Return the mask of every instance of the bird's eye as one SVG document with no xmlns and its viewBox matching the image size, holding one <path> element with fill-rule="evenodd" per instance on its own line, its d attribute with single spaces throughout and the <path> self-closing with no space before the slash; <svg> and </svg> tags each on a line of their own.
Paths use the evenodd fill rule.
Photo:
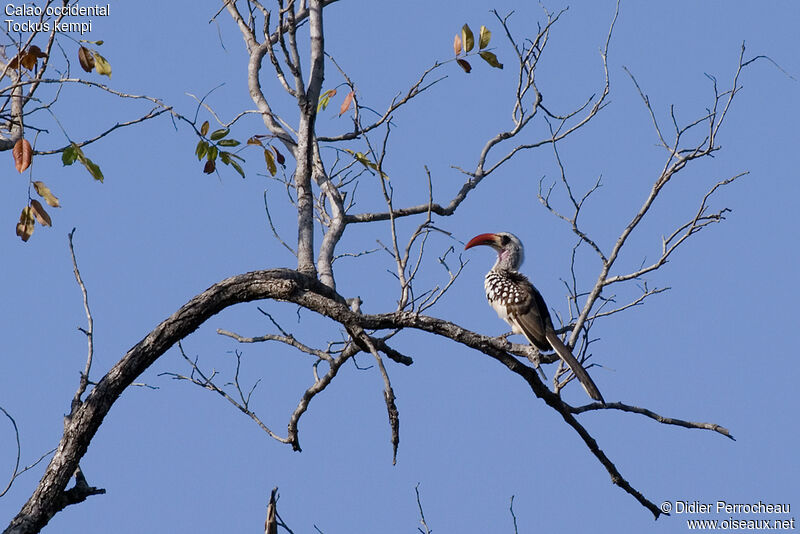
<svg viewBox="0 0 800 534">
<path fill-rule="evenodd" d="M 506 235 L 501 235 L 500 237 L 501 245 L 505 246 L 506 245 L 510 242 L 510 238 Z"/>
</svg>

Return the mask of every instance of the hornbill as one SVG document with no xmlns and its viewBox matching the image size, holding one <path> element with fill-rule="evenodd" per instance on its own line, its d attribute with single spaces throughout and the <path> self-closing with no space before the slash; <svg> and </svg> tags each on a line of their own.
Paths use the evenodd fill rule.
<svg viewBox="0 0 800 534">
<path fill-rule="evenodd" d="M 555 332 L 549 311 L 541 295 L 525 276 L 517 271 L 524 260 L 523 245 L 517 237 L 507 232 L 481 234 L 470 240 L 465 246 L 465 250 L 480 245 L 490 246 L 498 252 L 498 259 L 486 276 L 484 283 L 487 299 L 498 315 L 511 326 L 514 333 L 522 334 L 540 351 L 555 351 L 568 366 L 591 398 L 604 403 L 603 398 L 590 376 Z"/>
</svg>

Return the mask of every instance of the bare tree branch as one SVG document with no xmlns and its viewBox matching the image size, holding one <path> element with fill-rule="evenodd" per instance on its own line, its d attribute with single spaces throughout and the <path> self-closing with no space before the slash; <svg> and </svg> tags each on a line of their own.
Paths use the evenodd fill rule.
<svg viewBox="0 0 800 534">
<path fill-rule="evenodd" d="M 607 60 L 608 50 L 619 10 L 618 4 L 609 29 L 606 42 L 601 54 L 605 77 L 602 91 L 597 99 L 592 98 L 576 110 L 562 117 L 551 116 L 560 120 L 560 127 L 548 138 L 515 146 L 493 163 L 488 163 L 488 159 L 495 149 L 505 145 L 507 141 L 513 139 L 525 129 L 536 115 L 536 111 L 541 105 L 541 95 L 536 87 L 532 76 L 526 74 L 533 71 L 543 51 L 552 25 L 557 21 L 560 14 L 554 16 L 548 13 L 548 24 L 542 28 L 528 51 L 518 54 L 519 60 L 520 77 L 525 80 L 525 87 L 518 89 L 519 100 L 530 91 L 534 94 L 533 113 L 519 115 L 520 100 L 515 102 L 512 113 L 514 125 L 511 129 L 499 132 L 487 141 L 481 151 L 473 171 L 461 171 L 469 178 L 446 206 L 431 202 L 403 208 L 394 208 L 389 212 L 350 214 L 345 217 L 346 223 L 365 223 L 422 214 L 429 212 L 442 216 L 451 216 L 470 193 L 488 176 L 519 153 L 560 141 L 577 131 L 590 121 L 603 108 L 610 89 Z M 594 104 L 583 117 L 570 125 L 569 121 L 584 109 L 594 99 Z M 503 25 L 514 48 L 518 47 L 507 26 L 507 17 L 503 19 L 494 12 Z"/>
<path fill-rule="evenodd" d="M 509 510 L 512 517 L 513 522 L 514 532 L 516 534 L 518 534 L 517 520 L 513 507 L 514 499 L 514 495 L 511 496 Z"/>
<path fill-rule="evenodd" d="M 420 517 L 420 523 L 422 527 L 417 529 L 423 534 L 430 534 L 432 532 L 428 526 L 425 518 L 420 496 L 419 489 L 419 482 L 415 487 L 416 501 L 418 506 Z"/>
<path fill-rule="evenodd" d="M 602 405 L 599 403 L 593 403 L 578 407 L 570 407 L 570 411 L 575 414 L 583 413 L 588 411 L 608 409 L 613 410 L 618 410 L 643 415 L 656 421 L 663 424 L 679 426 L 686 428 L 708 430 L 716 432 L 732 440 L 736 441 L 728 429 L 719 425 L 714 423 L 694 422 L 662 416 L 648 409 L 617 402 Z"/>
<path fill-rule="evenodd" d="M 273 432 L 257 415 L 249 406 L 249 402 L 250 394 L 245 397 L 238 380 L 238 375 L 240 360 L 240 354 L 237 353 L 237 360 L 236 375 L 233 384 L 239 395 L 239 400 L 236 399 L 220 387 L 214 381 L 216 370 L 209 374 L 204 373 L 199 367 L 196 359 L 192 360 L 186 355 L 179 340 L 177 344 L 181 355 L 190 366 L 192 370 L 191 374 L 188 376 L 170 372 L 160 373 L 160 376 L 169 376 L 176 380 L 184 380 L 190 382 L 203 388 L 218 394 L 250 418 L 265 432 L 274 439 L 282 443 L 289 443 L 291 439 L 282 437 Z"/>
<path fill-rule="evenodd" d="M 411 312 L 397 312 L 375 315 L 364 315 L 352 311 L 343 298 L 316 280 L 296 271 L 278 269 L 267 271 L 258 271 L 232 277 L 218 283 L 189 301 L 135 345 L 97 384 L 66 424 L 64 434 L 39 486 L 6 531 L 10 533 L 36 532 L 59 510 L 67 483 L 108 411 L 127 386 L 169 348 L 192 332 L 210 317 L 233 304 L 265 299 L 288 301 L 330 318 L 354 332 L 364 329 L 372 330 L 413 328 L 443 336 L 484 353 L 498 361 L 527 382 L 535 394 L 556 410 L 577 433 L 610 474 L 613 481 L 658 516 L 659 510 L 627 482 L 585 429 L 574 417 L 572 409 L 542 383 L 534 369 L 524 365 L 506 352 L 507 341 L 474 333 L 449 322 Z M 343 363 L 361 349 L 352 344 L 333 361 L 328 373 L 306 391 L 291 419 L 287 439 L 298 451 L 297 423 L 313 397 L 327 386 Z"/>
<path fill-rule="evenodd" d="M 384 169 L 392 114 L 445 77 L 431 80 L 433 72 L 454 60 L 436 62 L 388 104 L 385 112 L 368 124 L 364 119 L 356 85 L 334 59 L 330 58 L 354 95 L 353 130 L 336 136 L 317 136 L 316 121 L 325 69 L 323 8 L 333 0 L 277 0 L 278 13 L 269 12 L 259 0 L 223 0 L 219 13 L 226 11 L 240 32 L 248 52 L 247 80 L 250 96 L 270 133 L 257 136 L 275 138 L 285 145 L 297 161 L 295 170 L 274 178 L 285 186 L 289 201 L 297 211 L 297 248 L 282 241 L 270 215 L 265 192 L 265 212 L 274 236 L 297 257 L 297 269 L 257 271 L 225 279 L 190 300 L 137 343 L 96 383 L 89 381 L 93 350 L 93 326 L 86 289 L 80 276 L 70 234 L 70 250 L 88 321 L 88 357 L 61 439 L 38 486 L 5 533 L 37 533 L 60 509 L 105 491 L 88 485 L 79 464 L 105 416 L 124 390 L 175 343 L 191 370 L 189 374 L 163 373 L 216 393 L 256 422 L 269 436 L 300 451 L 299 422 L 313 399 L 327 389 L 344 363 L 362 352 L 373 356 L 383 381 L 394 461 L 399 441 L 399 419 L 395 396 L 383 356 L 406 366 L 413 360 L 387 344 L 401 331 L 411 329 L 450 339 L 494 359 L 520 378 L 573 429 L 615 483 L 658 518 L 661 510 L 627 481 L 576 416 L 589 410 L 612 409 L 638 414 L 664 424 L 712 431 L 733 439 L 725 427 L 660 416 L 649 409 L 616 402 L 574 407 L 564 402 L 558 393 L 572 378 L 562 366 L 555 373 L 553 391 L 536 372 L 539 365 L 561 361 L 553 355 L 541 355 L 531 346 L 512 344 L 504 337 L 488 337 L 425 314 L 451 288 L 465 264 L 459 256 L 457 268 L 448 266 L 450 247 L 438 258 L 449 279 L 424 291 L 415 286 L 430 235 L 439 232 L 452 236 L 434 224 L 433 215 L 451 216 L 484 179 L 523 152 L 550 145 L 561 176 L 545 193 L 540 184 L 539 199 L 550 212 L 567 223 L 579 240 L 572 251 L 571 282 L 565 281 L 570 299 L 567 342 L 582 362 L 588 360 L 593 339 L 589 333 L 595 321 L 642 304 L 645 299 L 668 288 L 650 289 L 643 277 L 664 265 L 683 242 L 710 224 L 721 221 L 729 210 L 710 211 L 709 203 L 713 193 L 746 173 L 720 181 L 708 190 L 695 213 L 662 239 L 661 256 L 653 263 L 619 273 L 616 263 L 632 232 L 638 228 L 667 184 L 692 161 L 713 155 L 720 128 L 740 87 L 739 74 L 755 58 L 745 61 L 743 45 L 731 88 L 721 93 L 712 77 L 714 101 L 707 113 L 681 127 L 670 107 L 675 139 L 668 141 L 651 103 L 632 74 L 628 72 L 644 103 L 667 158 L 642 205 L 610 248 L 592 237 L 579 218 L 583 206 L 601 185 L 600 178 L 581 195 L 569 180 L 557 144 L 590 122 L 607 105 L 610 86 L 607 54 L 619 11 L 618 1 L 601 54 L 604 75 L 598 91 L 563 111 L 544 108 L 535 75 L 538 62 L 546 50 L 551 31 L 563 13 L 546 12 L 547 21 L 533 38 L 518 42 L 509 26 L 510 16 L 496 15 L 516 56 L 516 81 L 509 107 L 510 123 L 487 136 L 469 171 L 456 167 L 465 180 L 445 205 L 434 202 L 432 178 L 426 166 L 428 202 L 404 207 L 395 206 L 394 189 Z M 318 348 L 302 343 L 265 313 L 280 333 L 246 337 L 227 330 L 216 331 L 241 343 L 278 342 L 312 356 L 313 383 L 306 388 L 290 416 L 285 437 L 269 429 L 254 412 L 250 402 L 258 381 L 248 388 L 241 383 L 242 354 L 237 351 L 232 381 L 220 385 L 217 371 L 204 372 L 183 350 L 180 342 L 216 313 L 232 305 L 257 300 L 287 302 L 324 317 L 336 324 L 340 338 Z M 391 240 L 384 248 L 392 257 L 401 291 L 395 312 L 369 315 L 360 312 L 360 297 L 346 299 L 336 291 L 333 261 L 348 224 L 388 221 Z M 156 98 L 119 92 L 101 84 L 73 78 L 47 79 L 43 70 L 33 78 L 6 64 L 3 68 L 12 81 L 0 94 L 6 98 L 11 118 L 8 141 L 19 138 L 34 91 L 48 84 L 85 84 L 121 97 L 147 100 L 157 106 L 143 117 L 117 125 L 78 145 L 89 144 L 117 129 L 166 113 L 190 125 L 200 137 L 197 120 L 184 117 Z M 351 214 L 360 175 L 376 172 L 386 211 Z M 268 56 L 278 82 L 297 107 L 296 123 L 273 112 L 281 107 L 260 86 L 264 56 Z M 581 288 L 576 272 L 577 252 L 582 243 L 592 250 L 600 262 L 599 276 L 589 291 Z M 367 156 L 336 145 L 334 164 L 327 168 L 319 144 L 356 141 L 366 144 Z M 638 296 L 601 295 L 612 284 L 634 280 L 641 282 Z M 276 513 L 277 487 L 271 495 L 266 531 L 288 528 Z M 564 188 L 569 202 L 566 212 L 556 207 L 550 196 L 557 183 Z M 387 128 L 381 147 L 372 147 L 370 133 L 381 127 Z M 308 31 L 308 64 L 303 68 L 299 54 L 307 45 L 297 39 Z M 550 132 L 542 137 L 532 136 L 533 124 L 544 121 Z M 422 527 L 428 532 L 417 487 L 416 491 Z M 406 227 L 397 224 L 400 217 L 419 216 Z M 18 473 L 20 452 L 18 431 L 17 459 L 11 483 Z M 204 99 L 198 99 L 198 112 L 203 105 L 222 123 Z M 349 152 L 355 159 L 342 164 L 338 157 Z M 315 232 L 323 237 L 316 251 Z M 230 126 L 250 111 L 235 115 Z M 74 475 L 75 487 L 65 489 Z M 510 509 L 517 530 L 512 498 Z"/>
<path fill-rule="evenodd" d="M 87 319 L 87 330 L 79 329 L 86 335 L 87 341 L 87 360 L 84 370 L 80 376 L 79 386 L 73 398 L 71 410 L 71 416 L 76 411 L 82 402 L 81 398 L 86 390 L 89 380 L 89 374 L 91 369 L 93 358 L 93 318 L 89 307 L 88 294 L 86 288 L 79 271 L 73 245 L 73 237 L 75 230 L 74 228 L 68 235 L 70 252 L 72 259 L 74 273 L 77 282 L 81 290 L 83 300 L 83 304 Z"/>
<path fill-rule="evenodd" d="M 379 369 L 384 382 L 384 396 L 391 428 L 391 440 L 393 451 L 393 465 L 395 465 L 399 440 L 399 414 L 396 405 L 396 400 L 395 396 L 388 373 L 383 363 L 383 361 L 371 339 L 363 331 L 358 334 L 360 339 L 366 346 L 376 360 Z"/>
<path fill-rule="evenodd" d="M 630 273 L 611 276 L 611 271 L 620 253 L 631 234 L 645 217 L 663 189 L 688 163 L 696 159 L 710 156 L 720 148 L 713 143 L 738 88 L 738 81 L 740 73 L 747 63 L 743 59 L 744 45 L 739 58 L 738 67 L 734 76 L 731 89 L 723 93 L 719 93 L 714 82 L 714 105 L 712 111 L 708 114 L 682 128 L 675 123 L 676 129 L 675 139 L 671 145 L 667 146 L 668 156 L 663 169 L 654 182 L 648 195 L 638 211 L 623 230 L 606 258 L 602 260 L 601 270 L 593 287 L 589 292 L 568 341 L 568 346 L 573 347 L 598 300 L 603 289 L 611 284 L 627 280 L 636 279 L 663 266 L 676 248 L 692 235 L 696 233 L 709 224 L 722 220 L 727 209 L 710 214 L 706 213 L 707 200 L 717 189 L 732 182 L 747 173 L 742 173 L 714 185 L 703 198 L 700 208 L 691 221 L 681 226 L 667 239 L 663 240 L 661 257 L 652 265 Z M 687 148 L 682 147 L 682 137 L 689 130 L 704 121 L 709 121 L 709 135 L 699 143 Z M 659 139 L 663 141 L 663 136 L 657 122 L 649 100 L 631 75 L 634 82 L 655 125 Z M 722 101 L 724 109 L 718 113 L 717 108 Z"/>
</svg>

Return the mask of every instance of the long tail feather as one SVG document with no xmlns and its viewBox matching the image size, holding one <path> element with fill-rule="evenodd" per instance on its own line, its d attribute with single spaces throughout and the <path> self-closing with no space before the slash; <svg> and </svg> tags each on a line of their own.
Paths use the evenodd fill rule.
<svg viewBox="0 0 800 534">
<path fill-rule="evenodd" d="M 605 402 L 597 387 L 587 372 L 564 344 L 554 330 L 548 328 L 546 334 L 546 338 L 554 350 L 559 356 L 569 367 L 575 375 L 587 393 L 593 399 L 605 404 Z"/>
</svg>

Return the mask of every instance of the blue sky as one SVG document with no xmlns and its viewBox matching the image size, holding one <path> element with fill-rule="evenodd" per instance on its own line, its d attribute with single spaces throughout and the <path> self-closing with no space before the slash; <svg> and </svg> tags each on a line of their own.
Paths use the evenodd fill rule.
<svg viewBox="0 0 800 534">
<path fill-rule="evenodd" d="M 513 494 L 519 531 L 684 532 L 686 514 L 657 520 L 617 487 L 573 431 L 520 380 L 490 358 L 445 340 L 405 331 L 393 343 L 416 363 L 389 366 L 401 419 L 398 463 L 393 467 L 380 374 L 347 364 L 300 422 L 301 454 L 273 440 L 216 395 L 158 374 L 188 371 L 176 348 L 166 353 L 140 380 L 159 389 L 130 388 L 114 406 L 81 464 L 90 482 L 109 491 L 57 515 L 46 529 L 55 532 L 231 532 L 261 529 L 270 488 L 280 486 L 279 513 L 296 532 L 414 532 L 419 519 L 414 489 L 418 483 L 428 525 L 438 532 L 513 532 L 508 502 Z M 646 407 L 666 416 L 718 423 L 731 429 L 735 442 L 713 433 L 668 426 L 631 414 L 594 412 L 579 417 L 629 482 L 652 500 L 800 503 L 797 481 L 797 358 L 793 355 L 798 262 L 796 212 L 800 84 L 765 60 L 748 67 L 718 142 L 723 150 L 679 175 L 633 238 L 620 267 L 630 268 L 657 257 L 661 238 L 693 213 L 704 191 L 717 181 L 747 170 L 751 174 L 719 192 L 711 206 L 732 208 L 727 220 L 694 236 L 648 284 L 673 288 L 638 308 L 596 324 L 592 375 L 606 398 Z M 265 178 L 261 157 L 248 157 L 246 180 L 224 168 L 219 177 L 204 175 L 193 154 L 196 139 L 188 129 L 161 118 L 114 134 L 84 150 L 104 170 L 105 184 L 95 183 L 82 168 L 62 167 L 59 156 L 35 158 L 34 173 L 62 199 L 51 229 L 39 229 L 25 245 L 12 232 L 27 195 L 27 176 L 15 173 L 9 153 L 0 197 L 3 321 L 0 403 L 18 422 L 25 464 L 56 445 L 85 357 L 84 314 L 67 247 L 67 233 L 76 226 L 75 245 L 95 320 L 95 380 L 183 302 L 225 277 L 258 269 L 292 266 L 293 257 L 273 239 L 263 213 L 263 191 L 267 189 L 278 230 L 292 239 L 294 218 L 277 183 Z M 669 124 L 669 106 L 682 123 L 701 116 L 713 97 L 709 73 L 729 88 L 743 40 L 749 56 L 767 54 L 793 77 L 799 77 L 797 24 L 800 8 L 795 2 L 638 2 L 624 1 L 609 51 L 610 103 L 593 122 L 558 148 L 570 176 L 580 190 L 604 178 L 581 220 L 607 249 L 646 196 L 664 161 L 649 116 L 623 66 L 635 75 L 662 124 Z M 529 37 L 543 17 L 539 4 L 507 2 L 341 2 L 326 9 L 326 48 L 356 82 L 362 103 L 380 110 L 435 61 L 450 58 L 452 37 L 464 23 L 489 26 L 503 72 L 476 63 L 470 76 L 451 64 L 441 71 L 448 77 L 395 116 L 386 166 L 400 204 L 426 201 L 425 164 L 431 169 L 436 199 L 445 203 L 463 182 L 453 166 L 472 167 L 483 144 L 509 122 L 514 61 L 491 9 L 508 13 L 516 35 Z M 155 95 L 190 117 L 196 105 L 185 93 L 201 95 L 224 82 L 207 101 L 225 119 L 252 107 L 245 84 L 246 60 L 239 33 L 225 16 L 209 24 L 218 5 L 176 1 L 157 8 L 113 4 L 110 17 L 94 21 L 92 35 L 115 70 L 109 85 L 125 92 Z M 479 186 L 453 217 L 435 220 L 462 241 L 486 231 L 513 231 L 528 247 L 524 268 L 553 309 L 565 314 L 572 233 L 536 201 L 538 182 L 558 179 L 551 149 L 524 153 Z M 214 333 L 218 327 L 250 336 L 275 331 L 255 307 L 266 307 L 286 327 L 309 343 L 338 336 L 336 327 L 288 305 L 270 302 L 237 306 L 213 318 L 182 344 L 187 353 L 229 381 L 233 371 L 233 349 L 243 351 L 243 382 L 261 381 L 253 396 L 254 410 L 279 434 L 312 376 L 312 359 L 279 346 L 238 345 Z M 614 11 L 613 1 L 574 3 L 555 27 L 537 75 L 547 109 L 565 111 L 602 89 L 601 47 Z M 454 287 L 430 313 L 488 335 L 506 331 L 483 298 L 482 277 L 494 260 L 488 249 L 465 253 L 469 263 Z M 147 107 L 74 86 L 63 92 L 56 114 L 76 140 L 147 111 Z M 361 295 L 370 314 L 390 310 L 397 295 L 385 253 L 337 261 L 338 291 L 345 296 Z M 0 501 L 0 519 L 10 520 L 33 490 L 44 466 L 23 475 Z M 363 251 L 388 238 L 388 223 L 349 228 L 339 252 Z M 433 238 L 420 283 L 431 287 L 444 279 L 436 259 L 451 243 Z M 336 117 L 342 92 L 317 120 L 320 134 L 344 131 L 348 121 Z M 9 472 L 15 453 L 10 425 L 3 419 L 0 434 L 0 473 Z M 265 131 L 258 117 L 239 122 L 233 132 L 240 140 Z M 267 75 L 264 88 L 288 115 L 293 105 Z M 598 264 L 587 254 L 578 268 L 584 286 L 596 279 Z M 49 148 L 65 143 L 56 126 L 41 118 L 49 131 L 36 145 Z M 358 209 L 380 208 L 381 201 L 365 182 Z M 571 384 L 563 394 L 570 403 L 584 403 L 581 389 Z M 325 89 L 341 82 L 334 68 L 327 64 Z M 729 514 L 690 517 L 725 520 Z M 553 198 L 564 208 L 563 190 Z"/>
</svg>

